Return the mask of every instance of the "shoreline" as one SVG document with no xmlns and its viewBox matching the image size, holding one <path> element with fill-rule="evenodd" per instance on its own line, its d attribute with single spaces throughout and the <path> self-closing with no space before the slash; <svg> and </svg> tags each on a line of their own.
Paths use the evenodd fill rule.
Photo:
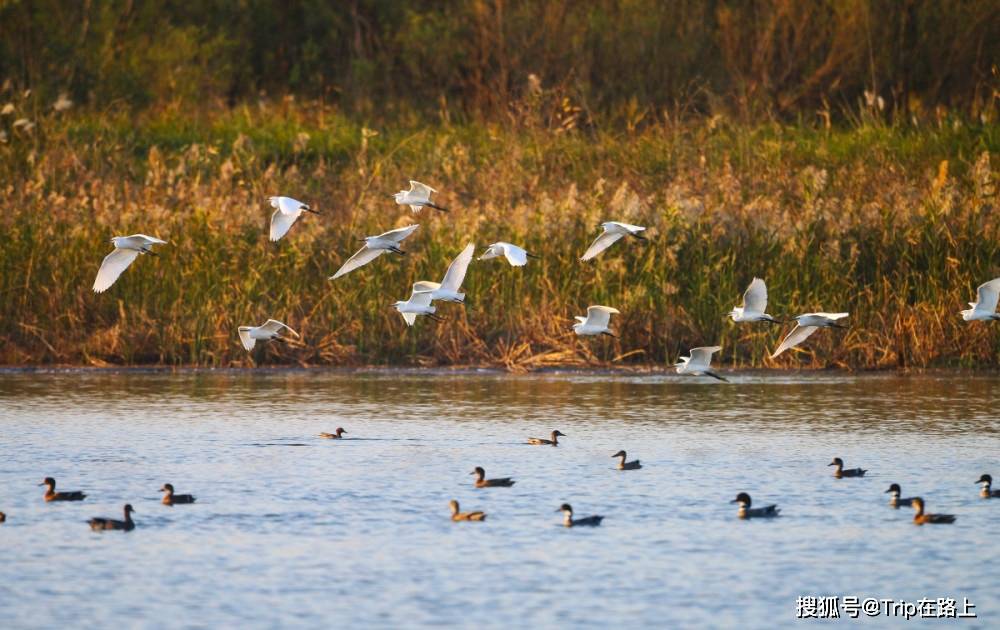
<svg viewBox="0 0 1000 630">
<path fill-rule="evenodd" d="M 676 374 L 674 367 L 654 366 L 614 367 L 567 367 L 549 366 L 531 370 L 510 370 L 500 367 L 489 367 L 469 365 L 424 367 L 402 366 L 304 366 L 220 367 L 144 365 L 122 366 L 27 365 L 23 366 L 0 366 L 0 375 L 43 374 L 140 374 L 161 375 L 170 374 L 185 375 L 208 374 L 229 375 L 310 374 L 359 375 L 420 375 L 449 376 L 485 375 L 522 377 L 531 375 L 638 376 L 674 377 L 689 380 L 690 376 Z M 899 377 L 929 375 L 995 376 L 1000 370 L 993 368 L 971 368 L 949 367 L 925 368 L 851 369 L 836 367 L 824 368 L 789 369 L 779 368 L 739 368 L 722 371 L 728 375 L 759 377 L 770 373 L 780 377 L 794 376 L 798 377 L 838 375 Z"/>
</svg>

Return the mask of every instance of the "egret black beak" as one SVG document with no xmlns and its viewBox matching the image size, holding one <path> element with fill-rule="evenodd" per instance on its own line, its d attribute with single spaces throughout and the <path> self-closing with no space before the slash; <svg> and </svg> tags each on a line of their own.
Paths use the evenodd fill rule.
<svg viewBox="0 0 1000 630">
<path fill-rule="evenodd" d="M 539 256 L 529 253 L 526 252 L 526 256 L 533 259 L 540 259 L 540 256 Z"/>
</svg>

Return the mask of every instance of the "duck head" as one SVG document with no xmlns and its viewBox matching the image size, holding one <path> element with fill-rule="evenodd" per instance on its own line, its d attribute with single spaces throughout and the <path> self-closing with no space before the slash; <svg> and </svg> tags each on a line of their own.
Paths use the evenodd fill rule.
<svg viewBox="0 0 1000 630">
<path fill-rule="evenodd" d="M 737 503 L 746 508 L 750 507 L 752 503 L 750 495 L 744 492 L 742 492 L 737 495 L 735 499 L 729 503 Z"/>
<path fill-rule="evenodd" d="M 885 493 L 889 493 L 900 494 L 901 490 L 900 485 L 896 483 L 892 483 L 889 487 L 885 492 Z"/>
<path fill-rule="evenodd" d="M 842 459 L 838 457 L 835 457 L 831 463 L 827 465 L 830 466 L 837 466 L 838 468 L 842 468 L 844 464 L 843 463 Z"/>
<path fill-rule="evenodd" d="M 992 479 L 991 475 L 987 474 L 983 474 L 976 483 L 978 484 L 983 483 L 990 485 L 992 485 Z"/>
</svg>

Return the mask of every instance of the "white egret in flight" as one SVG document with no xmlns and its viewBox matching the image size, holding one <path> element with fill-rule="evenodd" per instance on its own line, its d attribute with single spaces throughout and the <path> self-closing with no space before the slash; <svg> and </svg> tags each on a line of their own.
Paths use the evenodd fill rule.
<svg viewBox="0 0 1000 630">
<path fill-rule="evenodd" d="M 400 243 L 417 229 L 419 225 L 416 224 L 392 230 L 376 236 L 370 236 L 362 239 L 366 244 L 343 264 L 334 275 L 329 278 L 333 280 L 369 263 L 387 251 L 402 255 L 406 255 L 399 247 Z"/>
<path fill-rule="evenodd" d="M 996 278 L 979 286 L 977 290 L 977 302 L 968 304 L 972 307 L 966 310 L 961 311 L 962 316 L 965 321 L 1000 320 L 1000 316 L 996 312 L 997 307 L 1000 296 L 1000 278 Z"/>
<path fill-rule="evenodd" d="M 586 317 L 580 316 L 574 316 L 578 323 L 573 325 L 574 332 L 578 335 L 607 335 L 613 337 L 617 337 L 608 327 L 611 315 L 621 313 L 617 309 L 610 307 L 598 305 L 588 306 Z"/>
<path fill-rule="evenodd" d="M 714 353 L 722 349 L 719 345 L 712 347 L 698 347 L 690 349 L 690 356 L 684 357 L 680 357 L 680 361 L 674 365 L 678 374 L 705 375 L 727 383 L 726 379 L 712 371 L 710 367 L 711 358 Z"/>
<path fill-rule="evenodd" d="M 464 302 L 466 294 L 459 292 L 474 253 L 474 243 L 469 243 L 466 247 L 450 264 L 441 283 L 426 281 L 421 281 L 414 284 L 414 290 L 422 292 L 430 291 L 432 300 L 438 300 L 456 302 Z"/>
<path fill-rule="evenodd" d="M 520 267 L 526 265 L 529 258 L 539 258 L 539 257 L 529 253 L 521 247 L 505 242 L 497 242 L 490 245 L 484 253 L 480 256 L 478 260 L 486 260 L 502 256 L 506 258 L 510 265 Z"/>
<path fill-rule="evenodd" d="M 601 224 L 604 232 L 597 237 L 580 259 L 582 261 L 590 260 L 602 252 L 620 239 L 627 235 L 641 240 L 648 240 L 639 233 L 647 229 L 644 227 L 613 221 L 609 221 Z"/>
<path fill-rule="evenodd" d="M 287 330 L 298 338 L 299 334 L 295 331 L 283 323 L 273 319 L 268 319 L 263 325 L 257 326 L 242 326 L 238 327 L 238 332 L 243 346 L 248 352 L 253 350 L 257 341 L 276 341 L 285 343 L 286 339 L 280 334 L 282 330 Z"/>
<path fill-rule="evenodd" d="M 434 314 L 437 309 L 431 305 L 431 291 L 418 290 L 416 283 L 411 293 L 409 300 L 405 301 L 397 301 L 393 305 L 401 314 L 404 320 L 408 326 L 413 326 L 418 315 L 424 315 L 436 321 L 442 321 L 444 319 Z"/>
<path fill-rule="evenodd" d="M 303 211 L 319 215 L 319 212 L 312 209 L 309 205 L 289 197 L 279 196 L 273 196 L 268 199 L 272 207 L 276 209 L 271 218 L 270 229 L 270 241 L 277 241 L 284 237 Z"/>
<path fill-rule="evenodd" d="M 771 356 L 772 360 L 785 351 L 802 343 L 819 328 L 836 328 L 843 329 L 847 327 L 835 322 L 840 319 L 848 317 L 849 313 L 825 313 L 819 312 L 800 315 L 794 318 L 797 323 L 796 327 L 785 337 L 779 346 Z"/>
<path fill-rule="evenodd" d="M 755 277 L 746 290 L 743 296 L 743 307 L 735 306 L 732 311 L 728 314 L 734 322 L 756 322 L 763 321 L 771 323 L 782 323 L 766 313 L 768 298 L 766 284 L 762 279 Z"/>
<path fill-rule="evenodd" d="M 412 212 L 417 213 L 424 207 L 430 207 L 443 212 L 448 212 L 448 209 L 440 206 L 430 201 L 431 194 L 437 192 L 437 190 L 414 180 L 410 180 L 410 189 L 405 191 L 399 191 L 393 195 L 398 205 L 409 205 Z"/>
<path fill-rule="evenodd" d="M 105 257 L 97 274 L 93 287 L 94 293 L 100 293 L 105 291 L 113 285 L 119 277 L 132 263 L 140 255 L 156 255 L 150 248 L 155 244 L 167 244 L 164 240 L 142 234 L 134 234 L 136 235 L 112 237 L 111 241 L 116 248 Z"/>
</svg>

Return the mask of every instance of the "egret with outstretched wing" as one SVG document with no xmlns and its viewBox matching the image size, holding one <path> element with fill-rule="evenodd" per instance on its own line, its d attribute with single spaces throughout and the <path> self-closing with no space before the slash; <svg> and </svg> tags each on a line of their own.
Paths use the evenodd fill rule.
<svg viewBox="0 0 1000 630">
<path fill-rule="evenodd" d="M 417 229 L 420 225 L 416 224 L 392 230 L 376 236 L 364 237 L 365 245 L 343 264 L 334 275 L 328 279 L 332 280 L 338 278 L 350 272 L 367 264 L 387 251 L 402 255 L 406 254 L 399 247 L 400 243 Z"/>
</svg>

